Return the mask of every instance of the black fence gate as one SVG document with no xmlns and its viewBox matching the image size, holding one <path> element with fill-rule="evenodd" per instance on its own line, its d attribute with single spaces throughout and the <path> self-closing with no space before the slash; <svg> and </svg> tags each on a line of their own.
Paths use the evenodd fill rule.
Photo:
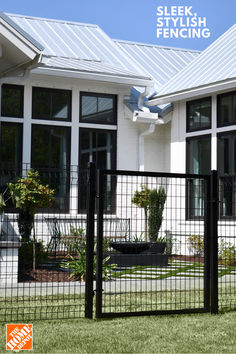
<svg viewBox="0 0 236 354">
<path fill-rule="evenodd" d="M 217 283 L 216 284 L 217 273 L 211 272 L 217 265 L 213 255 L 210 259 L 210 244 L 213 251 L 217 241 L 217 234 L 214 229 L 216 219 L 210 203 L 218 203 L 210 198 L 211 176 L 178 174 L 99 170 L 97 241 L 97 269 L 96 292 L 96 317 L 108 317 L 153 314 L 185 313 L 196 312 L 217 311 L 217 304 L 215 299 Z M 122 220 L 129 220 L 125 227 L 116 230 L 106 230 L 105 225 L 106 218 L 111 215 Z"/>
<path fill-rule="evenodd" d="M 218 178 L 216 170 L 210 176 L 200 175 L 103 170 L 97 172 L 92 162 L 89 167 L 88 184 L 83 186 L 83 201 L 87 192 L 87 211 L 79 209 L 78 197 L 74 191 L 78 190 L 79 173 L 77 168 L 72 168 L 68 174 L 64 171 L 47 171 L 40 174 L 42 181 L 51 181 L 58 186 L 56 204 L 57 208 L 68 205 L 68 209 L 62 210 L 50 208 L 42 209 L 35 216 L 33 228 L 30 232 L 28 241 L 22 237 L 19 226 L 19 215 L 12 205 L 6 205 L 5 214 L 0 214 L 0 321 L 25 321 L 40 319 L 57 319 L 83 317 L 92 318 L 96 311 L 96 318 L 135 315 L 207 312 L 215 313 L 223 309 L 236 310 L 236 221 L 235 177 Z M 14 183 L 18 180 L 19 170 L 15 171 L 1 170 L 0 184 L 2 189 L 10 181 Z M 66 191 L 70 188 L 72 193 L 66 203 Z M 28 166 L 20 174 L 27 176 Z M 69 182 L 69 187 L 64 188 L 63 182 Z"/>
</svg>

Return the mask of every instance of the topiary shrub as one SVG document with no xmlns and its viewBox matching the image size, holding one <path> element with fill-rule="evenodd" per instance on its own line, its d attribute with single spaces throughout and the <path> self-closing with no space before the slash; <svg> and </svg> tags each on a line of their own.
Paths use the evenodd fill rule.
<svg viewBox="0 0 236 354">
<path fill-rule="evenodd" d="M 166 193 L 164 188 L 160 187 L 158 190 L 156 189 L 150 191 L 149 198 L 149 214 L 148 219 L 149 233 L 149 237 L 150 241 L 155 242 L 157 242 L 158 238 L 158 234 L 162 223 L 163 217 L 163 212 L 166 199 Z"/>
</svg>

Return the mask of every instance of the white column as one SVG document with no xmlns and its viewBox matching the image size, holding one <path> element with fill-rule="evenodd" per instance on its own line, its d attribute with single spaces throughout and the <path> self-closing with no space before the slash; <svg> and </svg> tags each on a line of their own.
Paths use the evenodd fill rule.
<svg viewBox="0 0 236 354">
<path fill-rule="evenodd" d="M 216 170 L 217 168 L 217 99 L 216 95 L 212 95 L 212 131 L 211 150 L 211 168 L 212 170 Z"/>
<path fill-rule="evenodd" d="M 70 181 L 71 179 L 70 186 L 70 212 L 72 215 L 76 215 L 78 210 L 78 171 L 79 149 L 79 87 L 74 87 L 72 91 L 72 105 L 71 118 L 72 122 L 71 133 L 71 170 Z"/>
<path fill-rule="evenodd" d="M 31 127 L 32 97 L 32 89 L 31 85 L 27 84 L 25 84 L 24 89 L 24 102 L 23 129 L 23 147 L 22 162 L 26 164 L 30 164 L 31 160 Z"/>
</svg>

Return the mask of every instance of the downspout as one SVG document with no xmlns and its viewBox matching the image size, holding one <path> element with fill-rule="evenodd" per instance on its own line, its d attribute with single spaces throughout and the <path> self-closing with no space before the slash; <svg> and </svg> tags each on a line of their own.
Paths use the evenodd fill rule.
<svg viewBox="0 0 236 354">
<path fill-rule="evenodd" d="M 154 133 L 156 125 L 155 123 L 151 123 L 146 131 L 142 132 L 139 136 L 139 171 L 144 171 L 144 137 Z"/>
<path fill-rule="evenodd" d="M 138 161 L 139 167 L 139 171 L 144 171 L 144 137 L 149 135 L 153 134 L 155 130 L 156 124 L 162 124 L 164 123 L 162 119 L 157 118 L 155 122 L 150 123 L 149 127 L 146 131 L 142 132 L 139 136 L 139 143 L 138 154 L 139 163 Z M 150 113 L 150 109 L 149 108 L 144 106 L 143 104 L 144 102 L 144 98 L 149 95 L 150 91 L 150 89 L 149 87 L 145 87 L 145 89 L 143 93 L 141 93 L 138 99 L 138 108 L 142 111 L 148 113 Z"/>
</svg>

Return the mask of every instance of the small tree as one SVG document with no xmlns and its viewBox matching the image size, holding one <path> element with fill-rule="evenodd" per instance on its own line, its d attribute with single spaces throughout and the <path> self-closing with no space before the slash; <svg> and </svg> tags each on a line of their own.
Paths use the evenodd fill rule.
<svg viewBox="0 0 236 354">
<path fill-rule="evenodd" d="M 139 207 L 144 209 L 145 217 L 145 240 L 148 240 L 148 228 L 149 230 L 149 237 L 150 241 L 156 241 L 158 237 L 158 234 L 163 218 L 162 216 L 166 199 L 166 194 L 165 190 L 162 186 L 158 189 L 151 190 L 142 184 L 141 191 L 135 191 L 134 195 L 131 202 Z"/>
<path fill-rule="evenodd" d="M 142 208 L 144 209 L 145 219 L 145 238 L 146 242 L 148 238 L 147 224 L 148 214 L 149 202 L 149 198 L 151 190 L 146 187 L 145 185 L 141 185 L 141 191 L 136 190 L 132 199 L 132 203 L 136 205 L 137 207 Z"/>
<path fill-rule="evenodd" d="M 150 191 L 149 198 L 149 212 L 148 219 L 149 233 L 149 237 L 150 241 L 152 241 L 156 242 L 157 240 L 159 231 L 162 223 L 164 206 L 166 199 L 166 193 L 164 188 L 161 186 L 158 190 L 156 189 Z"/>
<path fill-rule="evenodd" d="M 26 172 L 26 177 L 21 177 L 17 179 L 15 183 L 8 183 L 8 187 L 10 191 L 11 196 L 16 207 L 19 208 L 18 225 L 20 234 L 21 234 L 23 243 L 29 241 L 32 229 L 34 229 L 34 216 L 38 208 L 47 208 L 51 206 L 54 200 L 54 190 L 50 189 L 48 185 L 43 185 L 40 180 L 38 171 L 31 169 Z M 35 229 L 33 235 L 33 267 L 35 271 Z"/>
</svg>

